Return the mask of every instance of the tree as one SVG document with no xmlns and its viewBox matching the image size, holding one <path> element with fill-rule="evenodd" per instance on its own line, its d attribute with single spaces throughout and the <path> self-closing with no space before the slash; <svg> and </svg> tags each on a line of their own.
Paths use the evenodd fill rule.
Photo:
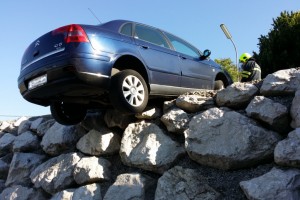
<svg viewBox="0 0 300 200">
<path fill-rule="evenodd" d="M 219 64 L 222 68 L 228 72 L 234 82 L 235 82 L 239 81 L 238 76 L 239 78 L 239 72 L 237 70 L 236 65 L 232 62 L 230 58 L 227 58 L 223 59 L 215 59 L 215 62 Z"/>
<path fill-rule="evenodd" d="M 289 12 L 285 11 L 281 12 L 280 16 L 273 20 L 272 28 L 269 33 L 265 36 L 261 35 L 259 39 L 259 53 L 254 52 L 254 56 L 259 64 L 262 68 L 262 76 L 265 77 L 266 75 L 282 69 L 298 67 L 300 66 L 300 12 Z"/>
</svg>

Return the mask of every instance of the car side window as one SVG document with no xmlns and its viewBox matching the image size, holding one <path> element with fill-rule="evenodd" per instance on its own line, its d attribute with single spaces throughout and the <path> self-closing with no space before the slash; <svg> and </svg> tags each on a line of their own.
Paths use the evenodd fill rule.
<svg viewBox="0 0 300 200">
<path fill-rule="evenodd" d="M 200 55 L 197 49 L 192 46 L 183 40 L 177 37 L 167 33 L 165 33 L 165 34 L 168 38 L 175 49 L 178 52 L 188 55 L 192 57 L 200 57 Z"/>
<path fill-rule="evenodd" d="M 132 23 L 128 23 L 124 25 L 123 25 L 120 31 L 120 33 L 128 36 L 132 36 Z"/>
<path fill-rule="evenodd" d="M 135 30 L 135 38 L 143 40 L 157 45 L 162 47 L 169 48 L 171 48 L 170 47 L 167 42 L 162 33 L 159 31 L 150 27 L 148 27 L 140 25 L 136 25 Z"/>
</svg>

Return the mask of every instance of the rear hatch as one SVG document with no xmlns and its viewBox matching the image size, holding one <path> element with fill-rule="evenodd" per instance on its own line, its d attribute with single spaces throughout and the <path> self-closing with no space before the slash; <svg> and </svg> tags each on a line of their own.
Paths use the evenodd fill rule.
<svg viewBox="0 0 300 200">
<path fill-rule="evenodd" d="M 71 24 L 54 30 L 42 36 L 29 45 L 24 54 L 21 63 L 21 71 L 29 67 L 35 63 L 43 59 L 57 55 L 65 51 L 66 45 L 71 42 L 89 42 L 86 34 L 80 25 L 75 24 Z"/>
</svg>

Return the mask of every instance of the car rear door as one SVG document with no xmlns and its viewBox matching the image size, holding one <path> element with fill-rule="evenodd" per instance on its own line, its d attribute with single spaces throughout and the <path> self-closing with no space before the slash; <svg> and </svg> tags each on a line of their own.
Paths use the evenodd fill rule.
<svg viewBox="0 0 300 200">
<path fill-rule="evenodd" d="M 208 60 L 201 60 L 199 51 L 188 43 L 181 39 L 175 36 L 168 33 L 165 33 L 174 48 L 178 53 L 178 55 L 181 61 L 180 66 L 182 75 L 181 80 L 181 87 L 187 88 L 208 89 L 212 89 L 213 83 L 213 79 L 215 74 L 214 69 L 210 64 Z"/>
<path fill-rule="evenodd" d="M 162 92 L 164 93 L 168 92 L 167 86 L 180 86 L 181 72 L 179 64 L 180 60 L 177 55 L 174 51 L 170 49 L 170 46 L 162 33 L 157 29 L 147 26 L 139 24 L 136 24 L 134 30 L 134 37 L 140 53 L 149 70 L 150 74 L 150 84 L 153 89 L 154 87 L 154 93 L 158 93 Z"/>
</svg>

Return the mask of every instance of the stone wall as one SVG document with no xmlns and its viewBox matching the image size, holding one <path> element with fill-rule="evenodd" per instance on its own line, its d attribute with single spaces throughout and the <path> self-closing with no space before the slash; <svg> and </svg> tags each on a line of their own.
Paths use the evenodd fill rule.
<svg viewBox="0 0 300 200">
<path fill-rule="evenodd" d="M 64 126 L 57 123 L 49 116 L 29 118 L 23 117 L 17 120 L 0 122 L 0 199 L 103 199 L 107 200 L 126 199 L 245 199 L 300 199 L 300 94 L 300 68 L 279 71 L 269 75 L 262 82 L 244 83 L 236 83 L 220 91 L 190 92 L 171 101 L 165 101 L 163 105 L 151 102 L 145 112 L 134 116 L 125 116 L 114 110 L 89 113 L 84 121 L 74 126 Z"/>
</svg>

